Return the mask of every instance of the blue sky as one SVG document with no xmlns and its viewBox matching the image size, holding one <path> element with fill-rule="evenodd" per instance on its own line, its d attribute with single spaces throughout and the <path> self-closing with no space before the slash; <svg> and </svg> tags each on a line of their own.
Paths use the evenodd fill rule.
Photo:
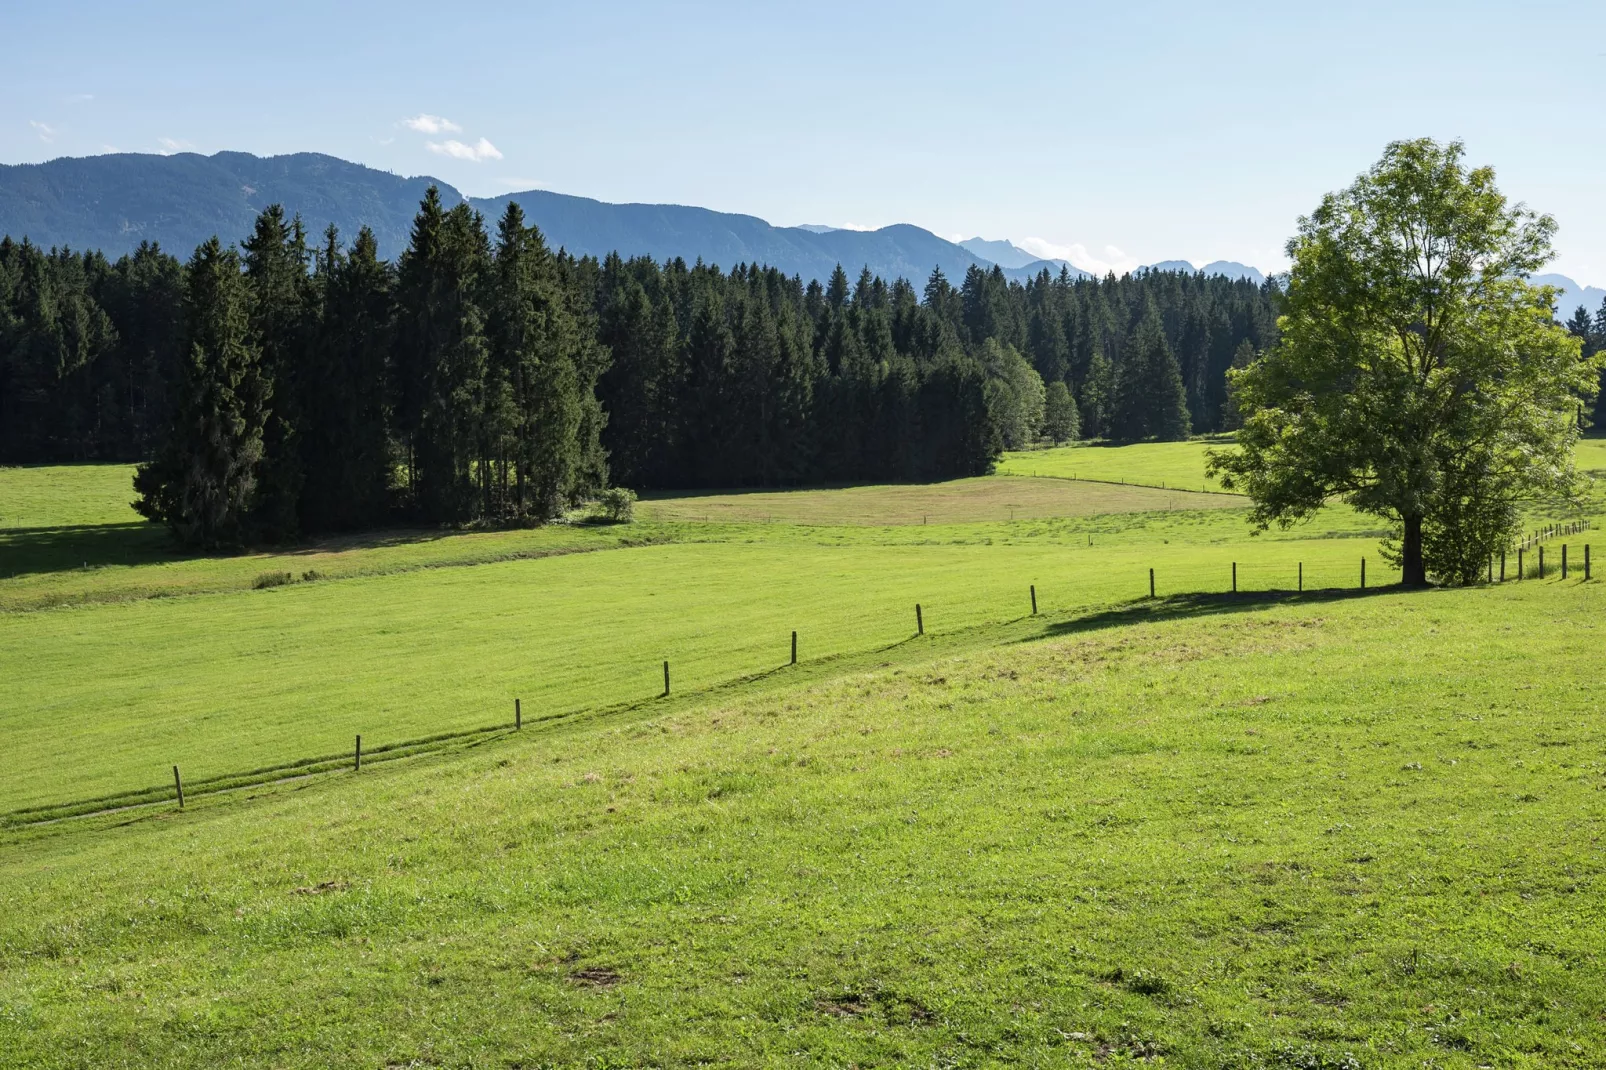
<svg viewBox="0 0 1606 1070">
<path fill-rule="evenodd" d="M 1374 160 L 1389 139 L 1416 136 L 1465 139 L 1473 162 L 1494 164 L 1506 193 L 1558 218 L 1557 269 L 1589 284 L 1606 284 L 1606 3 L 1126 4 L 668 4 L 78 3 L 8 3 L 0 13 L 0 163 L 112 151 L 321 151 L 402 173 L 435 175 L 474 195 L 540 187 L 613 201 L 666 201 L 751 213 L 776 222 L 868 226 L 910 221 L 949 237 L 1008 237 L 1038 252 L 1117 269 L 1166 258 L 1231 259 L 1276 269 L 1297 217 Z"/>
</svg>

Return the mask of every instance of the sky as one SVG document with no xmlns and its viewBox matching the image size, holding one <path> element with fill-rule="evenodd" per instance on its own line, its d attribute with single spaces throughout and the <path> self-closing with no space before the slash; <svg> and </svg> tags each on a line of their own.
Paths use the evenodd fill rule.
<svg viewBox="0 0 1606 1070">
<path fill-rule="evenodd" d="M 967 3 L 526 3 L 151 3 L 51 1 L 0 8 L 0 163 L 111 152 L 320 151 L 406 175 L 430 174 L 473 196 L 539 188 L 615 201 L 683 203 L 759 216 L 774 223 L 870 227 L 909 222 L 950 238 L 995 237 L 1102 272 L 1166 259 L 1231 260 L 1279 271 L 1298 218 L 1373 162 L 1391 139 L 1424 136 L 1465 141 L 1470 163 L 1494 165 L 1504 193 L 1558 219 L 1555 269 L 1586 284 L 1606 285 L 1606 2 L 1257 4 Z"/>
</svg>

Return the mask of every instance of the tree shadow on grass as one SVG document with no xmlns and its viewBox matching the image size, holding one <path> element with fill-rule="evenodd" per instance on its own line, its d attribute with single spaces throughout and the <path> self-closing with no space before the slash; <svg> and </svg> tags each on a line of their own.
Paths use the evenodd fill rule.
<svg viewBox="0 0 1606 1070">
<path fill-rule="evenodd" d="M 465 533 L 454 529 L 401 528 L 331 535 L 294 545 L 249 547 L 232 553 L 209 553 L 183 549 L 172 539 L 164 526 L 149 521 L 111 524 L 0 528 L 0 580 L 30 574 L 63 572 L 86 568 L 141 565 L 267 554 L 292 557 L 351 550 L 421 544 Z"/>
<path fill-rule="evenodd" d="M 1276 590 L 1255 592 L 1178 594 L 1162 598 L 1144 599 L 1112 609 L 1048 625 L 1037 635 L 1020 639 L 1015 642 L 1033 642 L 1047 636 L 1059 636 L 1146 623 L 1257 611 L 1276 606 L 1295 606 L 1328 604 L 1429 589 L 1393 584 L 1361 590 L 1357 588 L 1330 588 L 1303 592 Z"/>
<path fill-rule="evenodd" d="M 144 522 L 0 529 L 0 579 L 27 574 L 58 572 L 90 567 L 142 564 L 172 558 L 167 532 L 161 525 Z"/>
</svg>

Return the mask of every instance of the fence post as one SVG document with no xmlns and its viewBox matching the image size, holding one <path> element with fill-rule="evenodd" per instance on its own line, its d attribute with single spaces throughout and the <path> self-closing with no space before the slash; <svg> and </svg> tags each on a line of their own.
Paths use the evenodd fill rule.
<svg viewBox="0 0 1606 1070">
<path fill-rule="evenodd" d="M 1517 554 L 1517 578 L 1519 581 L 1524 578 L 1524 551 L 1523 547 L 1519 546 Z"/>
<path fill-rule="evenodd" d="M 1155 572 L 1153 568 L 1149 568 L 1149 596 L 1152 600 L 1155 596 Z"/>
<path fill-rule="evenodd" d="M 1366 589 L 1366 560 L 1363 556 L 1361 560 L 1360 575 L 1360 590 L 1363 591 Z"/>
<path fill-rule="evenodd" d="M 1568 549 L 1567 544 L 1562 544 L 1561 551 L 1561 579 L 1566 580 L 1568 577 Z"/>
<path fill-rule="evenodd" d="M 670 670 L 669 663 L 666 659 L 663 663 L 663 671 L 664 685 L 663 696 L 668 696 L 670 693 Z"/>
<path fill-rule="evenodd" d="M 518 698 L 515 699 L 515 729 L 522 729 L 522 723 L 521 700 Z"/>
<path fill-rule="evenodd" d="M 1232 592 L 1237 594 L 1237 564 L 1234 560 L 1232 563 Z"/>
<path fill-rule="evenodd" d="M 1037 601 L 1035 590 L 1035 585 L 1030 585 L 1031 607 L 1033 617 L 1038 614 Z"/>
<path fill-rule="evenodd" d="M 1500 553 L 1500 559 L 1499 582 L 1503 583 L 1506 579 L 1506 550 L 1502 549 Z"/>
<path fill-rule="evenodd" d="M 1303 589 L 1303 562 L 1298 562 L 1298 591 L 1302 593 Z"/>
<path fill-rule="evenodd" d="M 173 772 L 178 805 L 181 810 L 184 808 L 184 800 L 179 769 L 178 765 L 173 765 Z"/>
<path fill-rule="evenodd" d="M 1591 579 L 1591 564 L 1590 545 L 1585 543 L 1584 552 L 1584 568 L 1586 581 Z"/>
<path fill-rule="evenodd" d="M 356 737 L 354 759 L 354 772 L 360 771 L 361 763 L 361 737 L 358 733 Z"/>
<path fill-rule="evenodd" d="M 794 629 L 791 634 L 791 665 L 797 665 L 797 633 Z"/>
<path fill-rule="evenodd" d="M 923 635 L 923 616 L 921 606 L 917 603 L 915 607 L 917 620 L 917 634 Z"/>
<path fill-rule="evenodd" d="M 1492 584 L 1494 581 L 1494 558 L 1492 553 L 1490 553 L 1488 561 L 1488 582 Z"/>
<path fill-rule="evenodd" d="M 1544 577 L 1544 547 L 1542 543 L 1538 547 L 1538 578 L 1542 580 Z"/>
</svg>

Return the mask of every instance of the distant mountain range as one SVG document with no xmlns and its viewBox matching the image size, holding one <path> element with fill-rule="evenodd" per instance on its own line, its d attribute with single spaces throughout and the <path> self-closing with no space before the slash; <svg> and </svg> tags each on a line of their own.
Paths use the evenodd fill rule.
<svg viewBox="0 0 1606 1070">
<path fill-rule="evenodd" d="M 1535 285 L 1547 285 L 1557 287 L 1559 291 L 1556 302 L 1556 316 L 1564 322 L 1571 318 L 1579 306 L 1585 307 L 1592 316 L 1599 314 L 1606 299 L 1606 289 L 1582 285 L 1566 276 L 1558 274 L 1535 275 L 1531 280 Z"/>
<path fill-rule="evenodd" d="M 315 237 L 332 221 L 349 241 L 364 224 L 376 232 L 382 256 L 395 257 L 405 248 L 417 206 L 429 185 L 437 185 L 448 206 L 467 201 L 493 223 L 509 201 L 517 201 L 553 244 L 576 254 L 697 258 L 727 268 L 739 263 L 763 263 L 807 279 L 826 279 L 838 263 L 853 277 L 864 267 L 885 278 L 906 277 L 919 286 L 937 266 L 957 285 L 971 265 L 999 266 L 1009 278 L 1023 281 L 1045 270 L 1084 278 L 1089 273 L 1064 260 L 1042 259 L 1008 241 L 975 237 L 955 244 L 917 226 L 899 224 L 867 232 L 817 224 L 778 228 L 756 217 L 681 205 L 611 203 L 536 189 L 492 198 L 468 198 L 448 184 L 427 176 L 405 177 L 313 152 L 262 158 L 242 151 L 212 154 L 121 154 L 59 159 L 40 164 L 0 165 L 0 234 L 29 238 L 38 245 L 100 250 L 115 257 L 150 239 L 182 258 L 213 234 L 234 243 L 247 236 L 259 211 L 275 202 L 302 216 Z M 1598 310 L 1606 291 L 1549 274 L 1534 280 L 1563 288 L 1558 312 L 1565 320 L 1579 303 Z M 1263 282 L 1260 270 L 1232 261 L 1216 261 L 1197 268 L 1189 261 L 1173 260 L 1146 266 L 1150 270 L 1198 271 Z"/>
</svg>

